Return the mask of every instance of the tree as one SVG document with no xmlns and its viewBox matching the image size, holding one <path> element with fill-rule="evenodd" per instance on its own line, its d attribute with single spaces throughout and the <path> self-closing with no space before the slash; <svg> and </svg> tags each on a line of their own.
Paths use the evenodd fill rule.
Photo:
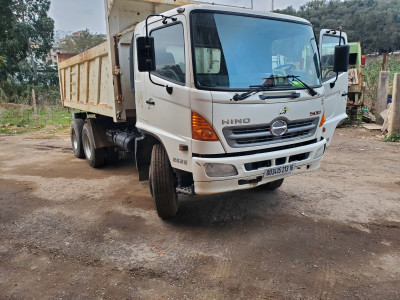
<svg viewBox="0 0 400 300">
<path fill-rule="evenodd" d="M 106 35 L 102 34 L 92 33 L 87 29 L 74 33 L 68 36 L 61 40 L 60 47 L 61 52 L 68 53 L 81 53 L 102 43 L 106 40 Z"/>
<path fill-rule="evenodd" d="M 317 10 L 322 8 L 327 5 L 325 0 L 313 0 L 300 7 L 300 11 L 313 10 Z"/>
<path fill-rule="evenodd" d="M 278 12 L 304 18 L 310 21 L 313 25 L 317 35 L 322 28 L 329 28 L 333 29 L 342 26 L 343 30 L 347 33 L 349 41 L 360 41 L 364 53 L 381 52 L 388 52 L 400 49 L 400 32 L 398 29 L 400 26 L 400 1 L 396 0 L 348 0 L 344 1 L 336 0 L 313 0 L 304 5 L 297 11 L 293 11 L 292 7 Z"/>
<path fill-rule="evenodd" d="M 49 62 L 48 63 L 32 59 L 26 59 L 19 63 L 20 71 L 14 78 L 17 82 L 24 83 L 31 85 L 47 87 L 46 86 L 58 86 L 58 76 L 57 67 L 53 65 Z"/>
<path fill-rule="evenodd" d="M 1 59 L 0 68 L 0 81 L 6 81 L 8 76 L 13 76 L 20 71 L 20 62 L 29 57 L 36 59 L 40 59 L 44 57 L 52 47 L 54 26 L 54 20 L 47 15 L 50 7 L 50 0 L 0 0 L 0 55 Z"/>
</svg>

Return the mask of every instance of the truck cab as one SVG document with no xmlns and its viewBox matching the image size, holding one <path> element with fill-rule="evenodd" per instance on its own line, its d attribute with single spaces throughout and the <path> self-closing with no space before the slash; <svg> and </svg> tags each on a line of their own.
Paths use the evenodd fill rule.
<svg viewBox="0 0 400 300">
<path fill-rule="evenodd" d="M 347 81 L 346 72 L 330 77 L 322 77 L 318 47 L 310 23 L 302 19 L 269 13 L 255 13 L 250 11 L 206 5 L 189 5 L 177 10 L 166 12 L 163 17 L 154 16 L 145 23 L 139 24 L 134 32 L 136 37 L 148 35 L 154 39 L 155 69 L 147 73 L 135 69 L 135 93 L 137 116 L 136 127 L 145 135 L 157 136 L 168 154 L 173 169 L 194 179 L 192 189 L 196 194 L 209 194 L 249 188 L 264 184 L 268 187 L 275 187 L 288 175 L 318 169 L 326 146 L 332 139 L 333 132 L 338 122 L 345 117 Z M 321 35 L 321 43 L 326 42 L 324 57 L 327 65 L 334 57 L 335 46 L 339 44 L 339 32 L 329 31 Z M 347 43 L 346 36 L 342 34 L 343 44 Z M 167 93 L 166 86 L 172 89 L 172 93 Z"/>
</svg>

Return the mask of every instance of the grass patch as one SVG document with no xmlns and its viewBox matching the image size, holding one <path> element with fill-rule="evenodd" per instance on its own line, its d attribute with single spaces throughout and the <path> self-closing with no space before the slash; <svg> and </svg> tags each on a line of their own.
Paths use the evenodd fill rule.
<svg viewBox="0 0 400 300">
<path fill-rule="evenodd" d="M 58 107 L 40 107 L 37 112 L 37 116 L 34 115 L 33 107 L 25 105 L 5 103 L 0 105 L 0 133 L 12 134 L 33 132 L 50 126 L 54 127 L 54 131 L 64 128 L 70 125 L 73 116 L 65 109 Z"/>
<path fill-rule="evenodd" d="M 388 136 L 388 134 L 385 135 L 382 139 L 382 141 L 387 142 L 399 142 L 400 140 L 400 133 L 399 133 L 396 132 Z"/>
</svg>

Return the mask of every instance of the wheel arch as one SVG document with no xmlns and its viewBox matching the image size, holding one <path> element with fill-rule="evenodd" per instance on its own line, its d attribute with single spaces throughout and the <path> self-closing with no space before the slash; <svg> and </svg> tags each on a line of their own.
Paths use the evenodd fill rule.
<svg viewBox="0 0 400 300">
<path fill-rule="evenodd" d="M 72 113 L 73 119 L 81 119 L 86 120 L 87 118 L 87 113 L 85 112 L 79 112 L 73 111 Z"/>
<path fill-rule="evenodd" d="M 135 157 L 136 167 L 139 173 L 139 181 L 144 181 L 149 179 L 149 170 L 151 159 L 151 155 L 152 149 L 154 145 L 159 144 L 166 150 L 166 148 L 164 144 L 158 136 L 152 133 L 146 131 L 140 130 L 142 136 L 135 140 Z"/>
</svg>

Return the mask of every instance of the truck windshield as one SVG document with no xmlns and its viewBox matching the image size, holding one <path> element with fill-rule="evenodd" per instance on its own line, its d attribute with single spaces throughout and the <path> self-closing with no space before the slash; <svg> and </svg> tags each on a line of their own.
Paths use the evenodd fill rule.
<svg viewBox="0 0 400 300">
<path fill-rule="evenodd" d="M 222 90 L 228 90 L 249 89 L 249 86 L 260 85 L 271 85 L 271 78 L 283 78 L 288 75 L 296 76 L 309 86 L 314 87 L 321 85 L 319 56 L 313 32 L 311 26 L 307 24 L 243 15 L 230 14 L 205 11 L 195 11 L 191 14 L 193 51 L 195 72 L 195 81 L 198 88 Z M 274 84 L 274 89 L 282 89 L 305 88 L 301 85 L 293 84 L 292 80 Z"/>
</svg>

